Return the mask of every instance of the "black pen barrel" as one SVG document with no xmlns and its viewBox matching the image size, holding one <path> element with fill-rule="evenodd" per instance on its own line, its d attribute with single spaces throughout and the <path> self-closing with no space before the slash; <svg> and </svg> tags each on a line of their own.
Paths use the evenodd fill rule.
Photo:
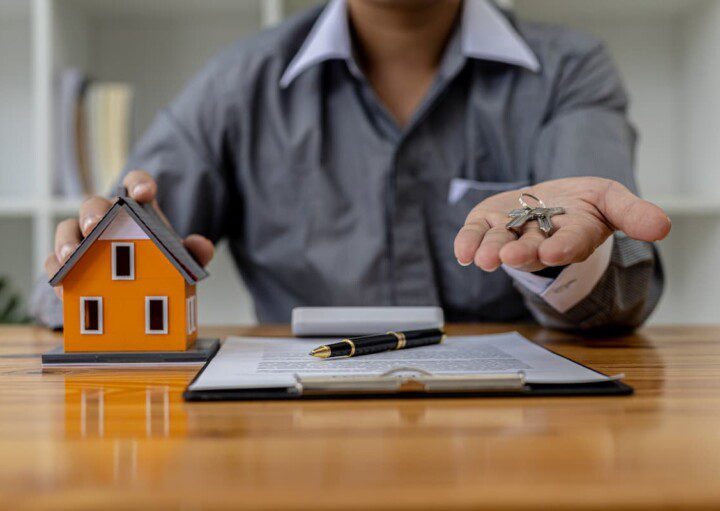
<svg viewBox="0 0 720 511">
<path fill-rule="evenodd" d="M 344 357 L 369 354 L 376 353 L 393 349 L 397 343 L 397 338 L 390 334 L 377 334 L 347 339 L 330 345 L 332 357 Z"/>
<path fill-rule="evenodd" d="M 441 335 L 435 336 L 415 339 L 407 341 L 405 348 L 410 348 L 438 344 L 442 342 L 444 334 L 439 334 Z"/>
<path fill-rule="evenodd" d="M 386 336 L 386 338 L 363 343 L 356 344 L 356 355 L 364 355 L 382 352 L 392 350 L 397 346 L 397 339 L 393 336 Z"/>
<path fill-rule="evenodd" d="M 403 333 L 408 344 L 416 340 L 435 339 L 440 340 L 444 334 L 443 330 L 437 329 L 425 329 L 423 330 L 419 330 L 407 331 Z"/>
<path fill-rule="evenodd" d="M 346 357 L 364 355 L 393 350 L 436 344 L 440 343 L 444 335 L 443 331 L 439 329 L 427 329 L 423 330 L 418 330 L 402 332 L 390 332 L 386 334 L 378 334 L 348 339 L 344 339 L 337 343 L 330 345 L 331 353 L 331 357 Z"/>
</svg>

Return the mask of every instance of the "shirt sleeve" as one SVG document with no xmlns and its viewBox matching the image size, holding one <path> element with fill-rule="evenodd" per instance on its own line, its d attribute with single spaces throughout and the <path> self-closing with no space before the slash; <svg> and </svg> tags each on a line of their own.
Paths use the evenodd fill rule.
<svg viewBox="0 0 720 511">
<path fill-rule="evenodd" d="M 635 192 L 637 188 L 633 172 L 636 135 L 627 118 L 627 97 L 619 76 L 606 49 L 599 43 L 566 59 L 559 73 L 546 121 L 539 135 L 534 157 L 533 171 L 535 182 L 578 176 L 596 176 L 616 180 Z M 636 327 L 648 317 L 659 300 L 663 284 L 659 258 L 653 245 L 628 238 L 623 233 L 616 233 L 584 262 L 568 266 L 554 279 L 545 280 L 506 269 L 513 278 L 528 307 L 537 320 L 545 326 L 568 328 Z"/>
<path fill-rule="evenodd" d="M 161 110 L 148 130 L 137 143 L 124 170 L 123 175 L 131 170 L 140 169 L 147 171 L 155 178 L 158 186 L 158 202 L 174 229 L 182 236 L 193 233 L 202 234 L 215 242 L 226 234 L 227 211 L 235 189 L 229 163 L 234 147 L 228 143 L 228 132 L 230 128 L 229 110 L 224 103 L 226 96 L 218 82 L 218 63 L 215 59 L 199 73 L 167 108 Z"/>
<path fill-rule="evenodd" d="M 529 272 L 525 272 L 503 265 L 503 269 L 510 275 L 517 284 L 522 286 L 540 297 L 559 313 L 564 313 L 584 299 L 590 294 L 609 266 L 615 237 L 610 237 L 584 261 L 570 265 L 562 270 L 556 278 L 546 277 Z"/>
</svg>

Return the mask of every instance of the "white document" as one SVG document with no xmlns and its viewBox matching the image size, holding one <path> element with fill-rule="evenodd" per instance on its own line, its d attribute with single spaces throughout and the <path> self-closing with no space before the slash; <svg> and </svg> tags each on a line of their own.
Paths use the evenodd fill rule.
<svg viewBox="0 0 720 511">
<path fill-rule="evenodd" d="M 289 387 L 295 385 L 299 376 L 377 376 L 389 370 L 404 367 L 424 370 L 437 375 L 488 374 L 524 372 L 527 383 L 582 383 L 608 381 L 608 377 L 555 354 L 531 342 L 516 332 L 492 335 L 448 337 L 442 344 L 341 359 L 320 359 L 308 355 L 313 348 L 332 341 L 317 339 L 230 337 L 195 382 L 190 386 L 190 390 L 203 390 Z"/>
</svg>

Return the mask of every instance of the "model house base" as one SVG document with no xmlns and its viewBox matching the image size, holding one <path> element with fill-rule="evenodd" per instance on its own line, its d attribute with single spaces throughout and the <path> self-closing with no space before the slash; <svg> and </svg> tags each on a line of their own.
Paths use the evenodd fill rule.
<svg viewBox="0 0 720 511">
<path fill-rule="evenodd" d="M 184 351 L 138 351 L 94 352 L 67 352 L 60 346 L 43 354 L 41 360 L 44 369 L 90 366 L 95 367 L 106 367 L 111 368 L 121 366 L 131 366 L 135 363 L 139 366 L 151 365 L 155 366 L 162 365 L 202 365 L 215 355 L 221 345 L 219 339 L 212 339 L 198 338 L 193 346 Z"/>
</svg>

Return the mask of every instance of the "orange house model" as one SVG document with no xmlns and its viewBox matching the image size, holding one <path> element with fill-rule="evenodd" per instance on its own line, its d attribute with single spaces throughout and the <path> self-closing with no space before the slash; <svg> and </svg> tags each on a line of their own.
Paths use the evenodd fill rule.
<svg viewBox="0 0 720 511">
<path fill-rule="evenodd" d="M 49 282 L 53 286 L 63 286 L 64 352 L 167 351 L 183 351 L 194 344 L 197 337 L 197 308 L 196 283 L 209 275 L 190 255 L 175 232 L 166 225 L 150 204 L 141 205 L 129 197 L 120 197 L 108 212 Z"/>
</svg>

